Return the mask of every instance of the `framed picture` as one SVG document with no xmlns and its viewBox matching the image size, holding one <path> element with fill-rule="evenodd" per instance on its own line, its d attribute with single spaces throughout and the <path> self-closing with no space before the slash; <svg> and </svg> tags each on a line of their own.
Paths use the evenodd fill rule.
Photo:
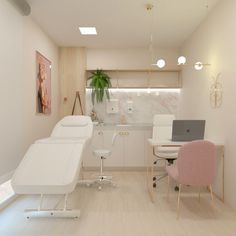
<svg viewBox="0 0 236 236">
<path fill-rule="evenodd" d="M 51 114 L 51 62 L 45 57 L 40 53 L 36 50 L 36 113 L 41 114 Z"/>
</svg>

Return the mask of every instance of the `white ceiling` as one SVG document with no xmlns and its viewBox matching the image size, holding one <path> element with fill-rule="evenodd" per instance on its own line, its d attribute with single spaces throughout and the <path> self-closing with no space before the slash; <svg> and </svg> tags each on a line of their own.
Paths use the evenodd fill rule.
<svg viewBox="0 0 236 236">
<path fill-rule="evenodd" d="M 178 47 L 195 31 L 197 27 L 207 15 L 217 2 L 223 0 L 154 0 L 150 1 L 146 0 L 27 0 L 32 8 L 32 16 L 47 34 L 60 46 L 84 46 L 90 48 L 120 48 L 147 47 L 150 40 L 150 32 L 153 31 L 153 40 L 155 45 L 161 47 Z M 98 32 L 98 36 L 81 36 L 78 27 L 80 26 L 96 26 Z M 155 5 L 150 15 L 146 9 L 145 5 L 150 2 Z M 209 4 L 209 9 L 207 12 L 206 4 Z"/>
</svg>

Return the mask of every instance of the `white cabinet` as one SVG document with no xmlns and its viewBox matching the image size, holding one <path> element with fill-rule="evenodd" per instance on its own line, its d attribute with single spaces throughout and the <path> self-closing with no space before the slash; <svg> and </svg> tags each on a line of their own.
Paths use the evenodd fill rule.
<svg viewBox="0 0 236 236">
<path fill-rule="evenodd" d="M 134 130 L 130 131 L 126 131 L 127 135 L 124 136 L 124 166 L 129 167 L 140 167 L 144 166 L 145 153 L 144 150 L 145 140 L 144 135 L 144 131 L 138 130 Z"/>
<path fill-rule="evenodd" d="M 147 140 L 151 138 L 152 138 L 152 129 L 148 129 L 150 130 L 145 130 L 144 133 L 145 138 L 143 139 L 145 139 L 144 148 L 145 163 L 144 163 L 146 167 L 147 165 L 146 161 L 147 163 L 147 158 L 146 158 L 148 154 L 148 151 L 149 145 Z"/>
<path fill-rule="evenodd" d="M 86 167 L 96 167 L 100 165 L 100 160 L 93 155 L 93 150 L 102 148 L 104 144 L 103 135 L 103 131 L 99 130 L 94 130 L 93 135 L 93 137 L 91 141 L 86 148 L 83 160 L 83 165 Z"/>
<path fill-rule="evenodd" d="M 87 150 L 83 161 L 85 167 L 98 167 L 100 164 L 100 160 L 94 156 L 93 157 L 92 151 L 95 149 L 108 149 L 112 151 L 111 156 L 107 158 L 104 162 L 104 167 L 142 167 L 146 166 L 145 161 L 147 153 L 147 138 L 151 137 L 151 132 L 149 128 L 149 130 L 143 129 L 139 130 L 135 129 L 125 129 L 115 130 L 115 128 L 107 129 L 101 129 L 94 131 L 94 135 L 91 143 Z M 115 132 L 118 132 L 114 143 L 112 146 L 112 138 Z"/>
<path fill-rule="evenodd" d="M 104 162 L 104 166 L 111 167 L 122 167 L 124 164 L 123 158 L 124 158 L 123 138 L 120 134 L 117 135 L 115 141 L 113 145 L 112 144 L 112 139 L 115 132 L 113 131 L 115 130 L 105 130 L 104 133 L 103 137 L 104 139 L 104 148 L 112 151 L 111 156 L 107 158 Z"/>
</svg>

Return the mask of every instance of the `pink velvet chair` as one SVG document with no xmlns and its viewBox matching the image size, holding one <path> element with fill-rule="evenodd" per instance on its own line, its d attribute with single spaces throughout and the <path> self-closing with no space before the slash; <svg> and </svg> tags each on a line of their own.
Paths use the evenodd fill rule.
<svg viewBox="0 0 236 236">
<path fill-rule="evenodd" d="M 179 216 L 179 206 L 181 190 L 181 186 L 184 185 L 196 186 L 199 187 L 199 200 L 200 198 L 200 187 L 205 186 L 209 187 L 211 193 L 211 197 L 213 201 L 212 184 L 214 180 L 216 169 L 216 147 L 212 142 L 201 140 L 197 141 L 193 141 L 182 146 L 179 150 L 178 157 L 175 165 L 167 166 L 166 168 L 168 175 L 168 197 L 169 195 L 169 177 L 173 178 L 179 185 L 178 203 L 177 212 L 177 219 Z"/>
</svg>

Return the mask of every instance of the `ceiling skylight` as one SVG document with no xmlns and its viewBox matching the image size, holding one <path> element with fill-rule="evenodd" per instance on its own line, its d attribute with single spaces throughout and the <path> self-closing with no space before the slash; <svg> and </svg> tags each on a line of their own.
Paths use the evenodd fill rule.
<svg viewBox="0 0 236 236">
<path fill-rule="evenodd" d="M 97 32 L 95 27 L 79 27 L 80 33 L 83 35 L 97 35 Z"/>
</svg>

